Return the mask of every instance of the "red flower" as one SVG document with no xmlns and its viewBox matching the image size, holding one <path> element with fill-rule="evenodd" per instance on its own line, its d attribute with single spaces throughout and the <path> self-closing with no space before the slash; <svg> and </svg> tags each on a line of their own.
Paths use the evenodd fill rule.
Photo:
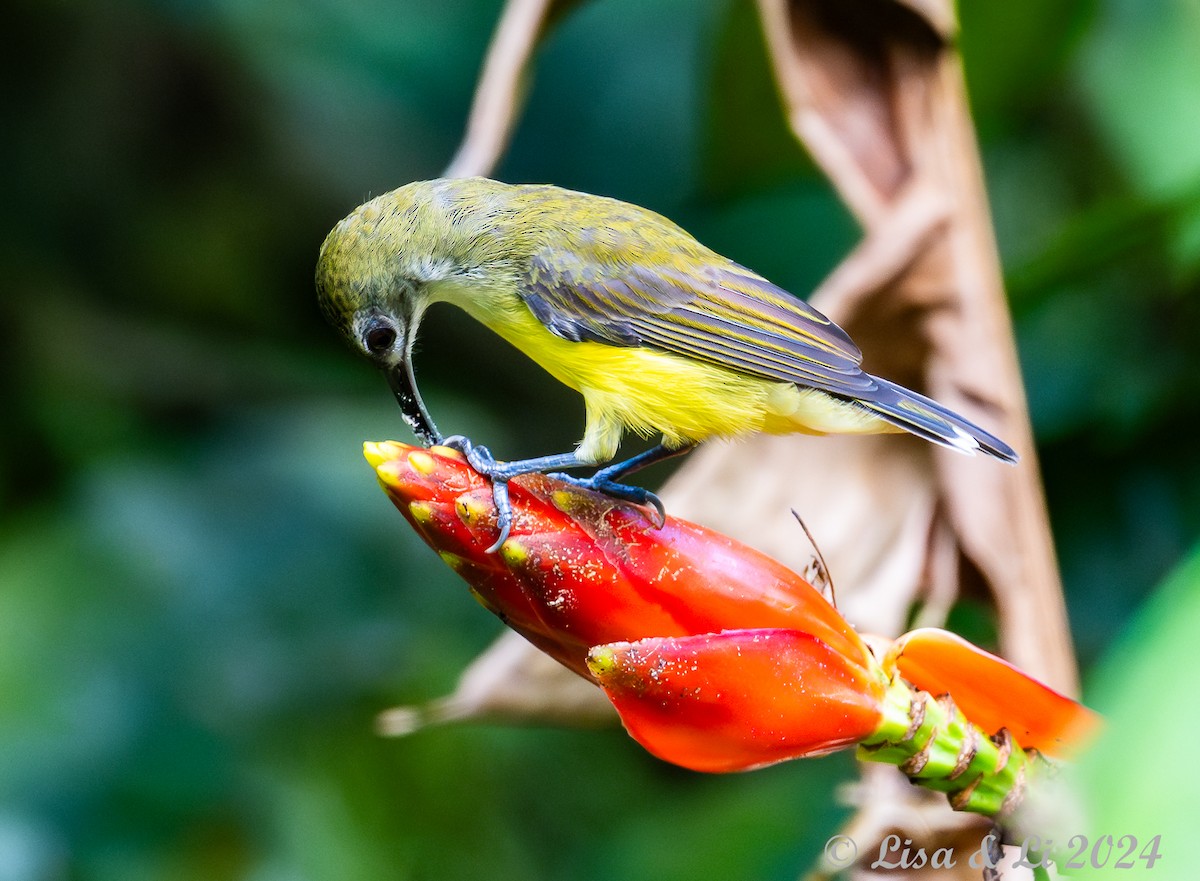
<svg viewBox="0 0 1200 881">
<path fill-rule="evenodd" d="M 669 516 L 661 529 L 648 528 L 642 512 L 540 475 L 519 478 L 509 485 L 515 515 L 511 535 L 496 554 L 485 553 L 497 534 L 490 486 L 456 451 L 437 447 L 427 450 L 391 443 L 365 446 L 387 494 L 430 546 L 466 579 L 482 603 L 537 646 L 606 689 L 631 734 L 657 756 L 684 766 L 707 771 L 743 769 L 853 745 L 878 728 L 886 678 L 865 644 L 825 598 L 797 574 L 764 555 L 711 530 Z"/>
<path fill-rule="evenodd" d="M 438 446 L 427 450 L 396 443 L 366 444 L 366 457 L 375 466 L 383 488 L 425 541 L 465 578 L 484 604 L 519 632 L 586 677 L 586 652 L 595 645 L 653 637 L 689 636 L 741 628 L 796 628 L 812 634 L 842 655 L 866 664 L 871 656 L 862 640 L 822 595 L 781 563 L 711 530 L 669 516 L 661 529 L 650 529 L 641 511 L 538 474 L 519 478 L 509 485 L 515 515 L 510 537 L 495 555 L 484 552 L 497 536 L 490 484 L 473 470 L 456 451 Z"/>
<path fill-rule="evenodd" d="M 982 722 L 988 735 L 1007 724 L 1023 746 L 1054 750 L 1075 739 L 1093 722 L 1090 712 L 1000 660 L 943 631 L 919 631 L 899 640 L 881 663 L 831 604 L 800 576 L 762 554 L 706 528 L 668 516 L 662 529 L 651 528 L 639 510 L 541 475 L 528 475 L 509 483 L 514 516 L 511 534 L 496 554 L 487 553 L 497 534 L 491 486 L 453 449 L 367 443 L 365 451 L 387 494 L 427 543 L 468 582 L 481 603 L 537 646 L 604 689 L 631 735 L 654 754 L 679 765 L 703 771 L 740 770 L 843 748 L 864 741 L 872 746 L 864 757 L 897 762 L 929 748 L 955 766 L 957 744 L 945 735 Z M 914 694 L 905 679 L 935 695 L 950 691 L 969 710 L 967 717 L 940 732 L 910 723 Z M 978 787 L 984 812 L 995 812 L 1017 772 L 1008 749 L 981 752 L 971 773 L 996 785 Z M 937 711 L 950 721 L 963 715 L 951 702 Z"/>
</svg>

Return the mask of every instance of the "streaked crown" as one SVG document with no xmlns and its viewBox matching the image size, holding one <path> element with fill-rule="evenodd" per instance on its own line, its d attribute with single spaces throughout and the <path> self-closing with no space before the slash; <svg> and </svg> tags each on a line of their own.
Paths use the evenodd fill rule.
<svg viewBox="0 0 1200 881">
<path fill-rule="evenodd" d="M 491 180 L 473 179 L 423 181 L 411 183 L 364 203 L 332 229 L 321 248 L 315 277 L 319 303 L 327 319 L 346 334 L 355 313 L 376 305 L 391 313 L 401 298 L 416 296 L 426 283 L 465 273 L 503 256 L 496 253 L 505 240 L 497 228 L 497 220 L 506 213 L 511 188 Z"/>
</svg>

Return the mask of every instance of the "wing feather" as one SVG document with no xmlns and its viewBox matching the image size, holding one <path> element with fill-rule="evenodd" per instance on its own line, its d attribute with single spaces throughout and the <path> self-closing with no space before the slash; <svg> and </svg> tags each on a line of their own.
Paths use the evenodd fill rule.
<svg viewBox="0 0 1200 881">
<path fill-rule="evenodd" d="M 766 379 L 791 382 L 850 397 L 865 395 L 877 388 L 874 379 L 861 370 L 861 352 L 842 330 L 807 304 L 745 268 L 712 254 L 712 261 L 699 261 L 678 255 L 658 271 L 639 264 L 614 263 L 601 270 L 570 257 L 544 251 L 533 256 L 522 295 L 532 312 L 551 332 L 574 341 L 593 341 L 622 346 L 647 346 L 723 366 Z"/>
<path fill-rule="evenodd" d="M 644 346 L 710 363 L 766 379 L 793 383 L 859 403 L 882 419 L 926 439 L 967 452 L 979 450 L 1006 461 L 1017 461 L 1016 453 L 1003 441 L 934 401 L 861 370 L 861 352 L 842 329 L 807 304 L 749 270 L 708 251 L 693 240 L 676 238 L 674 246 L 639 254 L 640 264 L 611 248 L 586 265 L 574 251 L 545 250 L 532 256 L 521 295 L 532 312 L 552 333 L 573 341 L 594 341 L 616 346 Z"/>
<path fill-rule="evenodd" d="M 750 375 L 796 383 L 804 386 L 826 389 L 837 388 L 839 394 L 850 396 L 867 393 L 874 388 L 873 378 L 861 371 L 857 377 L 839 377 L 816 362 L 787 361 L 774 358 L 768 353 L 748 347 L 731 346 L 714 340 L 714 336 L 693 334 L 682 328 L 674 329 L 662 325 L 642 333 L 647 342 L 665 351 L 678 352 L 686 351 L 693 357 L 728 367 Z"/>
</svg>

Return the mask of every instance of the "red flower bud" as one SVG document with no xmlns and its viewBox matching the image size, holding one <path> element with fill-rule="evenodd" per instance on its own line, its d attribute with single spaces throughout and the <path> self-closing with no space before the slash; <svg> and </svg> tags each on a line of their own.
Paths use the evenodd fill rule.
<svg viewBox="0 0 1200 881">
<path fill-rule="evenodd" d="M 639 510 L 538 474 L 514 479 L 509 486 L 515 516 L 510 536 L 496 554 L 485 553 L 497 534 L 489 481 L 475 472 L 458 452 L 441 446 L 427 450 L 396 443 L 366 444 L 366 457 L 375 466 L 384 490 L 425 541 L 469 582 L 482 603 L 529 639 L 584 676 L 586 652 L 595 645 L 653 637 L 688 636 L 742 628 L 784 628 L 808 632 L 838 653 L 866 665 L 871 656 L 864 643 L 831 604 L 800 576 L 765 555 L 706 528 L 669 516 L 661 529 L 653 529 Z"/>
<path fill-rule="evenodd" d="M 1021 745 L 1055 750 L 1075 739 L 1095 723 L 1092 713 L 1005 663 L 945 631 L 918 631 L 897 641 L 881 664 L 831 604 L 800 576 L 761 553 L 703 527 L 671 517 L 657 530 L 634 508 L 535 473 L 509 483 L 514 516 L 510 535 L 496 554 L 486 553 L 498 534 L 490 484 L 453 449 L 367 443 L 365 451 L 388 495 L 426 542 L 467 581 L 482 603 L 542 650 L 604 688 L 630 733 L 652 753 L 677 764 L 703 771 L 740 770 L 831 751 L 866 740 L 870 759 L 903 763 L 921 752 L 923 768 L 951 771 L 966 762 L 975 776 L 958 780 L 968 809 L 995 812 L 1019 777 L 1020 760 L 995 746 L 967 755 L 979 742 L 963 735 L 974 724 L 987 736 L 1007 725 Z M 960 702 L 929 712 L 944 715 L 945 728 L 923 727 L 909 715 L 914 693 L 903 679 L 936 696 L 949 693 Z"/>
<path fill-rule="evenodd" d="M 817 755 L 851 746 L 874 732 L 879 725 L 886 684 L 878 669 L 845 657 L 809 633 L 782 629 L 746 629 L 678 638 L 655 638 L 597 646 L 589 653 L 588 666 L 617 709 L 629 733 L 651 753 L 692 770 L 715 772 L 749 769 L 789 759 Z"/>
</svg>

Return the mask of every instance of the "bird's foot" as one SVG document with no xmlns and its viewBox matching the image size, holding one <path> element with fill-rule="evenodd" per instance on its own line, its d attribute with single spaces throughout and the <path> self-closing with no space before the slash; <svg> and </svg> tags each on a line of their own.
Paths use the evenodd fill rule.
<svg viewBox="0 0 1200 881">
<path fill-rule="evenodd" d="M 485 446 L 475 444 L 464 436 L 456 435 L 444 439 L 442 445 L 461 451 L 474 471 L 492 480 L 493 499 L 497 510 L 498 539 L 485 552 L 494 554 L 509 537 L 513 521 L 513 511 L 507 483 L 513 478 L 525 474 L 548 471 L 553 468 L 584 466 L 573 452 L 511 462 L 498 461 Z M 660 499 L 648 490 L 618 482 L 615 478 L 631 470 L 628 463 L 620 463 L 600 470 L 591 477 L 583 479 L 560 473 L 548 475 L 573 485 L 598 492 L 620 500 L 649 507 L 653 513 L 649 518 L 656 529 L 665 524 L 665 509 Z"/>
<path fill-rule="evenodd" d="M 452 435 L 441 439 L 439 445 L 457 450 L 465 455 L 474 447 L 473 442 L 465 436 L 461 435 Z"/>
<path fill-rule="evenodd" d="M 665 523 L 666 512 L 663 503 L 656 494 L 643 488 L 617 482 L 606 476 L 607 469 L 602 469 L 591 477 L 581 478 L 562 473 L 552 473 L 547 476 L 584 489 L 595 491 L 613 498 L 649 508 L 652 514 L 649 518 L 655 529 L 660 529 Z"/>
<path fill-rule="evenodd" d="M 512 527 L 513 513 L 507 482 L 516 474 L 506 472 L 505 463 L 497 461 L 486 446 L 477 445 L 464 436 L 456 435 L 444 439 L 442 445 L 460 451 L 466 458 L 469 465 L 478 473 L 490 479 L 492 483 L 493 500 L 497 510 L 498 539 L 484 552 L 489 554 L 494 553 L 502 546 L 509 536 Z"/>
</svg>

